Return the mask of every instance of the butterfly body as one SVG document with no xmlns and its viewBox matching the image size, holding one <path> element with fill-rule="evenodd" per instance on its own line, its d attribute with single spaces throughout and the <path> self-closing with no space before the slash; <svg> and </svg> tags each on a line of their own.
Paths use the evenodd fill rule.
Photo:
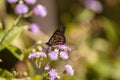
<svg viewBox="0 0 120 80">
<path fill-rule="evenodd" d="M 53 34 L 49 40 L 49 41 L 45 44 L 49 46 L 62 45 L 66 43 L 66 39 L 64 35 L 66 28 L 65 26 L 60 26 Z"/>
</svg>

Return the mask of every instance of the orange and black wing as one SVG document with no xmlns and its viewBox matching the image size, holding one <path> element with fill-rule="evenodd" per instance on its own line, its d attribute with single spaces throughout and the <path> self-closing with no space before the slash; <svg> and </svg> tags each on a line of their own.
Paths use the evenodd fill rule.
<svg viewBox="0 0 120 80">
<path fill-rule="evenodd" d="M 66 43 L 66 39 L 64 35 L 66 28 L 65 26 L 60 26 L 54 33 L 46 44 L 49 46 L 62 45 Z"/>
</svg>

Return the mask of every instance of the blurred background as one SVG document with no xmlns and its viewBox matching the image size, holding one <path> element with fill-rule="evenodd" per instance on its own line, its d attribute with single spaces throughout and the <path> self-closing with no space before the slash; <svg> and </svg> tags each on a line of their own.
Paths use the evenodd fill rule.
<svg viewBox="0 0 120 80">
<path fill-rule="evenodd" d="M 50 37 L 53 33 L 55 29 L 59 26 L 63 24 L 67 27 L 65 35 L 67 40 L 66 45 L 71 46 L 72 50 L 70 54 L 70 59 L 67 61 L 61 61 L 57 67 L 60 71 L 62 69 L 64 64 L 68 63 L 72 65 L 75 71 L 75 75 L 73 76 L 63 76 L 61 80 L 120 80 L 120 26 L 120 0 L 37 0 L 37 4 L 39 3 L 45 6 L 48 12 L 46 17 L 42 18 L 34 16 L 24 20 L 28 23 L 32 22 L 36 22 L 40 27 L 40 32 L 36 34 L 32 34 L 32 33 L 28 31 L 24 31 L 22 36 L 23 42 L 18 43 L 16 43 L 12 42 L 19 47 L 21 48 L 25 47 L 28 48 L 36 41 L 40 40 L 44 43 L 48 41 Z M 6 8 L 10 10 L 11 9 L 7 7 L 9 6 L 14 7 L 14 5 L 10 6 L 12 5 L 7 4 L 3 5 L 4 0 L 0 0 L 0 14 L 1 18 L 6 19 L 5 21 L 6 21 L 11 18 L 9 17 L 15 16 L 10 13 L 7 12 Z M 24 42 L 25 43 L 26 43 L 25 46 L 21 44 Z M 27 39 L 30 42 L 26 42 Z M 19 38 L 18 41 L 20 41 Z"/>
</svg>

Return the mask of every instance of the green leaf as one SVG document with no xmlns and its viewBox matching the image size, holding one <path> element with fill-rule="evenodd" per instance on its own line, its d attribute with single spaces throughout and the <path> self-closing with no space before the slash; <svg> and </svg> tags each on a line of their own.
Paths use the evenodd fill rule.
<svg viewBox="0 0 120 80">
<path fill-rule="evenodd" d="M 23 52 L 18 48 L 16 46 L 10 45 L 6 45 L 6 48 L 19 60 L 23 60 L 24 56 Z"/>
<path fill-rule="evenodd" d="M 5 34 L 6 33 L 2 30 L 0 30 L 0 43 L 2 39 Z M 1 44 L 0 47 L 0 51 L 5 48 L 5 46 Z"/>
<path fill-rule="evenodd" d="M 2 30 L 0 30 L 0 41 L 1 41 L 3 37 L 5 34 L 6 33 Z"/>
<path fill-rule="evenodd" d="M 4 45 L 0 45 L 0 51 L 4 49 L 6 47 Z"/>
<path fill-rule="evenodd" d="M 11 43 L 22 31 L 22 28 L 20 27 L 14 27 L 5 38 L 2 43 L 3 45 L 7 45 Z"/>
<path fill-rule="evenodd" d="M 30 77 L 33 77 L 35 73 L 32 65 L 28 60 L 27 63 L 27 64 Z"/>
<path fill-rule="evenodd" d="M 0 80 L 12 80 L 13 76 L 9 71 L 5 70 L 0 68 Z"/>
</svg>

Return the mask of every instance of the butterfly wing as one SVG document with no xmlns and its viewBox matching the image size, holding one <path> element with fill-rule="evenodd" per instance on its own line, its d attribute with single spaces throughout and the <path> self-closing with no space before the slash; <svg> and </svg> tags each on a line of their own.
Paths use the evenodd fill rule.
<svg viewBox="0 0 120 80">
<path fill-rule="evenodd" d="M 46 44 L 49 46 L 60 45 L 65 44 L 66 43 L 66 39 L 64 35 L 66 27 L 64 26 L 60 26 L 54 33 Z"/>
</svg>

